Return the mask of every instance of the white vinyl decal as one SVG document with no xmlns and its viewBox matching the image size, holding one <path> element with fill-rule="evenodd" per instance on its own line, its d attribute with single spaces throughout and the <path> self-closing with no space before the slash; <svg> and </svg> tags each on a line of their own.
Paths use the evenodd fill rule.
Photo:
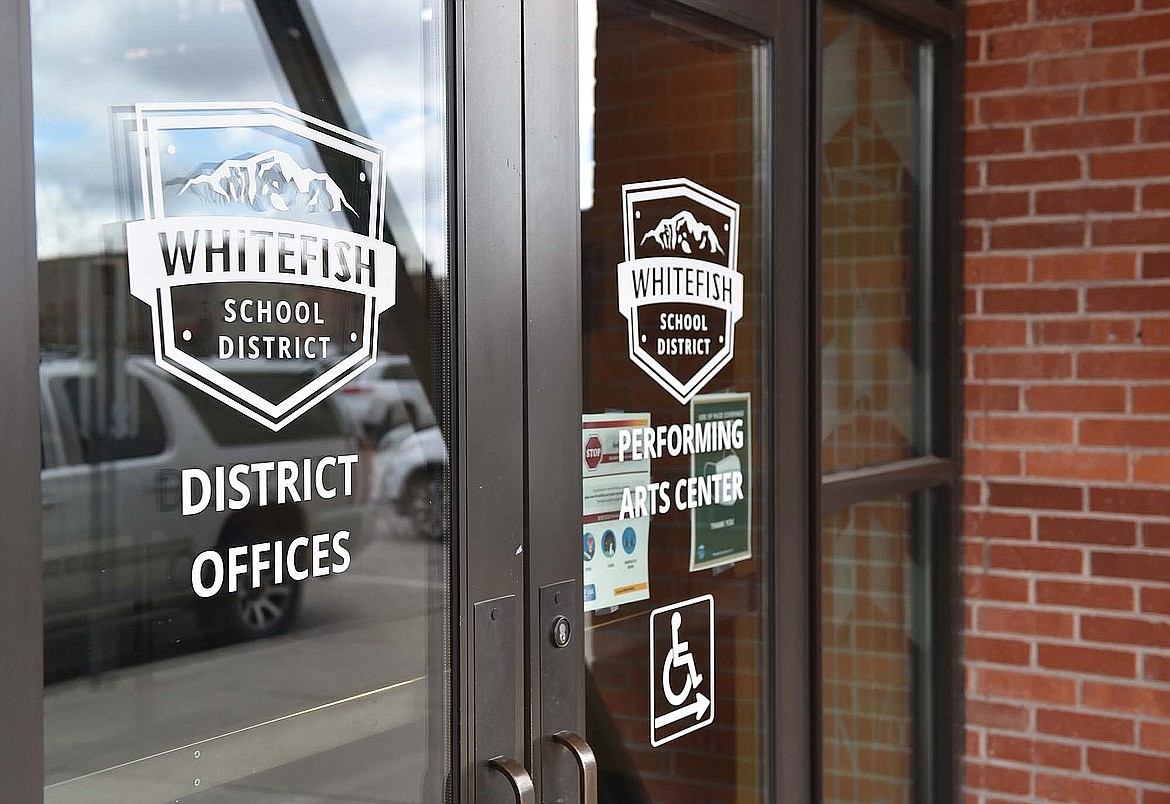
<svg viewBox="0 0 1170 804">
<path fill-rule="evenodd" d="M 687 179 L 679 178 L 623 185 L 624 262 L 618 265 L 619 309 L 628 322 L 629 357 L 683 405 L 687 403 L 734 357 L 734 327 L 743 315 L 743 278 L 737 269 L 740 205 Z"/>
<path fill-rule="evenodd" d="M 379 316 L 395 304 L 396 248 L 382 239 L 385 200 L 384 149 L 365 138 L 276 103 L 139 104 L 133 108 L 143 218 L 125 224 L 131 294 L 151 307 L 157 366 L 274 431 L 288 424 L 373 363 L 378 345 Z M 284 370 L 272 373 L 270 360 L 280 363 Z"/>
</svg>

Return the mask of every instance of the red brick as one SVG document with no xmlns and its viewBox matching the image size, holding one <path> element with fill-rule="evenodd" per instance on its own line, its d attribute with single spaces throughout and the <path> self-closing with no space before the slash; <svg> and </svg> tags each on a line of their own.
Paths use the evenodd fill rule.
<svg viewBox="0 0 1170 804">
<path fill-rule="evenodd" d="M 1080 214 L 1095 212 L 1122 212 L 1134 210 L 1136 206 L 1136 190 L 1131 187 L 1090 187 L 1062 190 L 1038 191 L 1036 195 L 1036 214 L 1041 215 L 1057 215 Z"/>
<path fill-rule="evenodd" d="M 1050 768 L 1061 768 L 1075 771 L 1081 767 L 1079 747 L 1071 745 L 997 734 L 988 734 L 987 756 L 1011 762 L 1039 765 Z"/>
<path fill-rule="evenodd" d="M 1023 578 L 985 573 L 966 572 L 964 576 L 964 592 L 966 599 L 971 600 L 1009 602 L 1027 602 L 1029 597 L 1028 590 L 1028 580 Z"/>
<path fill-rule="evenodd" d="M 1162 755 L 1156 756 L 1129 751 L 1111 750 L 1090 745 L 1087 750 L 1087 764 L 1090 770 L 1106 775 L 1138 780 L 1143 780 L 1160 784 L 1170 780 L 1170 756 Z"/>
<path fill-rule="evenodd" d="M 1143 14 L 1143 15 L 1115 20 L 1103 20 L 1094 22 L 1092 26 L 1092 44 L 1094 48 L 1154 42 L 1170 38 L 1170 15 L 1162 14 Z"/>
<path fill-rule="evenodd" d="M 1091 572 L 1096 577 L 1107 577 L 1143 580 L 1164 581 L 1170 577 L 1170 556 L 1163 556 L 1146 553 L 1094 552 L 1091 558 Z"/>
<path fill-rule="evenodd" d="M 1133 481 L 1140 483 L 1162 484 L 1170 485 L 1170 456 L 1164 455 L 1135 455 L 1133 459 Z"/>
<path fill-rule="evenodd" d="M 1089 609 L 1104 609 L 1130 611 L 1134 606 L 1134 594 L 1131 587 L 1099 583 L 1087 583 L 1046 580 L 1036 580 L 1036 603 L 1044 605 L 1072 606 Z"/>
<path fill-rule="evenodd" d="M 1027 288 L 1013 289 L 984 289 L 982 293 L 983 312 L 989 314 L 1027 314 L 1073 312 L 1077 311 L 1078 301 L 1077 292 L 1071 289 Z"/>
<path fill-rule="evenodd" d="M 1137 670 L 1137 658 L 1135 653 L 1131 652 L 1068 645 L 1040 644 L 1038 648 L 1038 666 L 1047 668 L 1091 675 L 1100 675 L 1135 678 Z M 1111 740 L 1117 742 L 1132 742 L 1132 728 L 1125 740 Z M 1068 736 L 1086 736 L 1073 734 Z"/>
<path fill-rule="evenodd" d="M 1159 319 L 1146 319 L 1142 322 L 1140 332 L 1140 339 L 1143 343 L 1151 345 L 1170 345 L 1170 319 L 1161 318 Z"/>
<path fill-rule="evenodd" d="M 1094 287 L 1088 288 L 1086 292 L 1086 310 L 1092 312 L 1127 311 L 1158 311 L 1170 309 L 1170 286 L 1152 286 L 1148 284 L 1138 285 L 1125 285 Z"/>
<path fill-rule="evenodd" d="M 1080 221 L 1068 221 L 1064 222 L 1003 224 L 991 226 L 989 248 L 996 250 L 1047 249 L 1079 247 L 1085 243 L 1085 224 Z"/>
<path fill-rule="evenodd" d="M 1083 506 L 1083 493 L 1080 487 L 1033 483 L 1001 482 L 991 482 L 989 486 L 989 504 L 997 507 L 1038 508 L 1056 510 L 1080 510 Z M 1076 554 L 1076 562 L 1079 567 L 1079 554 Z"/>
<path fill-rule="evenodd" d="M 1025 392 L 1025 402 L 1027 409 L 1035 411 L 1099 412 L 1124 412 L 1126 405 L 1126 396 L 1125 389 L 1119 386 L 1101 386 L 1077 384 L 1060 385 L 1046 385 L 1030 387 Z M 1043 343 L 1050 343 L 1056 341 L 1050 332 L 1043 336 Z M 1077 342 L 1068 337 L 1064 342 Z M 1046 329 L 1044 323 L 1037 326 Z"/>
<path fill-rule="evenodd" d="M 1141 726 L 1140 744 L 1143 749 L 1163 754 L 1170 754 L 1170 724 L 1145 722 Z M 1145 804 L 1149 804 L 1150 798 L 1147 794 Z M 1170 793 L 1166 793 L 1168 800 L 1170 800 Z"/>
<path fill-rule="evenodd" d="M 1126 84 L 1088 87 L 1085 92 L 1085 115 L 1098 115 L 1165 110 L 1170 102 L 1170 81 L 1157 81 L 1148 80 Z"/>
<path fill-rule="evenodd" d="M 1138 413 L 1170 413 L 1170 385 L 1157 385 L 1156 386 L 1134 387 L 1133 392 L 1133 412 Z"/>
<path fill-rule="evenodd" d="M 1022 730 L 1026 728 L 1029 720 L 1029 712 L 1022 707 L 1008 704 L 987 702 L 969 698 L 965 704 L 967 725 L 981 727 L 1003 729 Z"/>
<path fill-rule="evenodd" d="M 1136 337 L 1136 324 L 1131 320 L 1083 319 L 1038 321 L 1034 326 L 1036 342 L 1043 345 L 1054 344 L 1099 344 L 1108 345 L 1133 343 Z"/>
<path fill-rule="evenodd" d="M 1028 14 L 1027 3 L 1020 0 L 1000 0 L 996 2 L 973 3 L 966 6 L 966 22 L 968 30 L 972 31 L 992 28 L 1012 26 L 1026 21 Z"/>
<path fill-rule="evenodd" d="M 1157 549 L 1170 549 L 1170 525 L 1148 522 L 1142 523 L 1142 542 L 1145 547 L 1151 547 Z"/>
<path fill-rule="evenodd" d="M 1134 618 L 1111 616 L 1081 616 L 1081 639 L 1107 643 L 1137 645 L 1152 647 L 1170 648 L 1170 622 L 1155 622 Z"/>
<path fill-rule="evenodd" d="M 1134 279 L 1136 274 L 1136 256 L 1130 253 L 1091 252 L 1056 255 L 1037 255 L 1034 259 L 1033 271 L 1035 282 L 1063 281 L 1108 281 L 1112 279 Z"/>
<path fill-rule="evenodd" d="M 1140 131 L 1140 140 L 1144 143 L 1153 143 L 1170 141 L 1170 114 L 1164 115 L 1149 115 L 1141 119 L 1139 127 Z"/>
<path fill-rule="evenodd" d="M 1126 245 L 1164 245 L 1170 236 L 1170 217 L 1146 217 L 1137 219 L 1100 220 L 1092 223 L 1092 241 L 1094 246 Z"/>
<path fill-rule="evenodd" d="M 1022 321 L 969 320 L 964 325 L 964 343 L 968 348 L 1004 346 L 1021 346 L 1026 344 L 1028 331 L 1027 324 Z"/>
<path fill-rule="evenodd" d="M 1142 191 L 1141 202 L 1141 208 L 1147 210 L 1161 210 L 1170 208 L 1170 184 L 1149 184 L 1144 187 Z M 1112 210 L 1101 210 L 1104 211 L 1114 211 Z"/>
<path fill-rule="evenodd" d="M 1067 419 L 1033 418 L 1006 418 L 989 416 L 976 418 L 972 422 L 972 440 L 976 442 L 1002 444 L 1067 444 L 1073 440 L 1073 423 Z"/>
<path fill-rule="evenodd" d="M 1026 665 L 1030 663 L 1031 651 L 1030 645 L 1027 641 L 1008 639 L 996 639 L 985 637 L 968 636 L 964 642 L 964 656 L 966 661 L 1013 665 Z"/>
<path fill-rule="evenodd" d="M 967 473 L 981 477 L 994 476 L 1019 476 L 1022 472 L 1022 460 L 1019 452 L 996 450 L 990 450 L 967 448 L 964 452 L 964 467 Z"/>
<path fill-rule="evenodd" d="M 1029 71 L 1027 62 L 968 64 L 965 75 L 967 93 L 978 93 L 1010 89 L 1021 89 L 1027 86 Z"/>
<path fill-rule="evenodd" d="M 1024 127 L 1004 127 L 981 129 L 975 129 L 968 127 L 965 133 L 966 142 L 965 153 L 967 157 L 1001 154 L 1019 153 L 1024 150 Z"/>
<path fill-rule="evenodd" d="M 966 774 L 966 785 L 970 788 L 1020 794 L 1027 794 L 1030 788 L 1030 776 L 1027 771 L 1014 769 L 992 764 L 974 763 L 969 761 L 965 764 Z"/>
<path fill-rule="evenodd" d="M 1119 119 L 1089 119 L 1066 123 L 1053 123 L 1033 126 L 1032 140 L 1033 146 L 1038 151 L 1059 150 L 1073 150 L 1084 151 L 1092 148 L 1130 144 L 1136 142 L 1137 126 L 1134 118 L 1121 118 Z"/>
<path fill-rule="evenodd" d="M 1141 277 L 1145 279 L 1160 279 L 1170 278 L 1170 252 L 1148 252 L 1142 255 L 1141 268 Z"/>
<path fill-rule="evenodd" d="M 979 119 L 989 123 L 1007 123 L 1074 118 L 1080 114 L 1080 91 L 1063 90 L 1052 92 L 1040 92 L 985 96 L 978 101 Z"/>
<path fill-rule="evenodd" d="M 1079 354 L 1077 362 L 1077 375 L 1084 378 L 1136 380 L 1145 379 L 1170 379 L 1170 351 L 1148 349 L 1141 352 L 1090 352 Z"/>
<path fill-rule="evenodd" d="M 1076 702 L 1076 682 L 1070 679 L 1058 677 L 1050 673 L 1029 673 L 1004 670 L 981 669 L 976 672 L 978 680 L 977 688 L 982 694 L 994 697 L 1033 702 L 1070 705 Z"/>
<path fill-rule="evenodd" d="M 1037 523 L 1037 534 L 1040 541 L 1054 541 L 1096 545 L 1131 546 L 1136 543 L 1136 525 L 1132 522 L 1114 519 L 1102 519 L 1065 516 L 1061 517 L 1039 516 Z"/>
<path fill-rule="evenodd" d="M 1143 678 L 1152 681 L 1170 682 L 1170 657 L 1164 656 L 1157 656 L 1147 654 L 1143 663 Z"/>
<path fill-rule="evenodd" d="M 1170 515 L 1170 490 L 1120 487 L 1090 488 L 1090 509 L 1096 512 L 1108 512 L 1128 514 L 1137 514 Z"/>
<path fill-rule="evenodd" d="M 1037 773 L 1036 778 L 1036 794 L 1042 801 L 1062 802 L 1069 804 L 1137 804 L 1137 789 L 1118 784 L 1109 784 L 1082 777 L 1067 777 Z"/>
<path fill-rule="evenodd" d="M 1144 716 L 1161 717 L 1170 717 L 1170 690 L 1147 686 L 1124 685 L 1108 682 L 1091 681 L 1087 680 L 1082 685 L 1082 704 L 1088 708 L 1116 713 L 1127 713 Z"/>
<path fill-rule="evenodd" d="M 1144 587 L 1141 592 L 1140 609 L 1143 613 L 1152 614 L 1170 615 L 1170 588 L 1164 588 Z M 1170 583 L 1170 578 L 1165 578 L 1164 581 Z"/>
<path fill-rule="evenodd" d="M 1043 733 L 1068 737 L 1123 744 L 1133 744 L 1135 740 L 1135 728 L 1133 722 L 1127 719 L 1048 709 L 1039 709 L 1037 713 L 1037 730 Z"/>
<path fill-rule="evenodd" d="M 1080 480 L 1123 481 L 1127 479 L 1128 469 L 1128 459 L 1126 455 L 1113 453 L 1077 452 L 1035 452 L 1027 454 L 1026 463 L 1027 469 L 1026 474 L 1030 477 Z"/>
<path fill-rule="evenodd" d="M 987 164 L 987 184 L 992 185 L 1033 185 L 1039 183 L 1079 180 L 1082 176 L 1082 164 L 1079 156 L 1063 155 L 1057 156 L 989 160 Z"/>
<path fill-rule="evenodd" d="M 1083 23 L 1066 24 L 1023 28 L 993 33 L 987 36 L 987 54 L 990 59 L 1004 59 L 1028 57 L 1044 53 L 1066 54 L 1087 47 L 1089 38 L 1089 27 Z"/>
<path fill-rule="evenodd" d="M 967 412 L 994 410 L 1018 410 L 1020 391 L 1019 386 L 967 382 L 964 387 L 964 405 Z"/>
<path fill-rule="evenodd" d="M 1014 607 L 998 607 L 979 605 L 977 616 L 977 627 L 981 633 L 994 634 L 1014 634 L 1055 638 L 1073 638 L 1075 625 L 1073 614 Z"/>
<path fill-rule="evenodd" d="M 1164 48 L 1148 48 L 1144 54 L 1144 71 L 1146 75 L 1152 75 L 1170 73 L 1170 48 L 1162 47 Z"/>
<path fill-rule="evenodd" d="M 1170 172 L 1170 148 L 1145 148 L 1116 152 L 1111 151 L 1091 154 L 1089 161 L 1090 174 L 1093 179 L 1138 179 L 1153 176 L 1163 176 Z"/>
<path fill-rule="evenodd" d="M 1028 260 L 1024 257 L 1005 255 L 966 254 L 964 261 L 964 276 L 967 283 L 972 284 L 1017 284 L 1026 283 L 1028 279 Z"/>
<path fill-rule="evenodd" d="M 974 355 L 973 369 L 975 377 L 1008 379 L 1012 378 L 1042 380 L 1070 377 L 1072 372 L 1071 355 L 1051 352 L 989 352 Z M 1008 298 L 1001 301 L 1007 305 Z M 1053 299 L 1054 303 L 1060 299 Z"/>
<path fill-rule="evenodd" d="M 1028 215 L 1030 211 L 1030 201 L 1028 192 L 983 192 L 967 194 L 964 200 L 964 211 L 966 219 L 988 219 L 992 220 L 1001 218 L 1022 217 Z"/>
<path fill-rule="evenodd" d="M 1117 14 L 1133 10 L 1135 6 L 1135 0 L 1036 0 L 1036 18 L 1042 20 L 1047 20 L 1071 18 L 1080 18 L 1089 16 Z"/>
<path fill-rule="evenodd" d="M 1064 84 L 1083 84 L 1108 81 L 1115 81 L 1138 76 L 1139 59 L 1136 51 L 1088 53 L 1075 56 L 1036 60 L 1034 68 L 1034 79 L 1037 86 L 1052 86 Z"/>
</svg>

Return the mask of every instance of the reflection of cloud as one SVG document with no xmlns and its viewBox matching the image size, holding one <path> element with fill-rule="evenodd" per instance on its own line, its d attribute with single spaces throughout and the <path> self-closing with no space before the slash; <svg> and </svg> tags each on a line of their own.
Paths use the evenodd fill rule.
<svg viewBox="0 0 1170 804">
<path fill-rule="evenodd" d="M 115 169 L 111 139 L 111 109 L 146 102 L 212 102 L 272 100 L 296 106 L 251 3 L 179 1 L 164 5 L 115 0 L 103 4 L 79 0 L 37 0 L 32 5 L 36 169 L 39 255 L 44 258 L 102 251 L 102 225 L 116 221 L 126 193 L 136 193 Z M 387 147 L 387 176 L 417 241 L 429 230 L 442 248 L 443 220 L 427 220 L 427 109 L 425 96 L 423 0 L 312 0 L 311 4 L 369 136 Z"/>
</svg>

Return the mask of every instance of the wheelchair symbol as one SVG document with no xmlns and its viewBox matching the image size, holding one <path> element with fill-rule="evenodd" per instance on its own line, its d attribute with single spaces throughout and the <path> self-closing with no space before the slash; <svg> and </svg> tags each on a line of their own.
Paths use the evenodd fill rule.
<svg viewBox="0 0 1170 804">
<path fill-rule="evenodd" d="M 651 649 L 650 654 L 650 741 L 652 746 L 657 746 L 710 724 L 714 719 L 713 681 L 714 627 L 714 601 L 710 594 L 654 610 L 651 615 L 650 626 Z M 667 706 L 658 706 L 664 698 Z M 690 639 L 682 639 L 685 632 Z M 703 644 L 704 635 L 708 642 Z"/>
<path fill-rule="evenodd" d="M 671 616 L 672 646 L 663 665 L 662 676 L 662 688 L 665 696 L 672 706 L 678 706 L 684 703 L 690 695 L 692 690 L 702 683 L 703 676 L 697 672 L 694 659 L 689 650 L 689 642 L 680 641 L 679 633 L 682 623 L 682 614 L 676 610 Z M 688 671 L 685 677 L 682 691 L 678 693 L 674 692 L 670 677 L 672 669 L 686 667 Z"/>
</svg>

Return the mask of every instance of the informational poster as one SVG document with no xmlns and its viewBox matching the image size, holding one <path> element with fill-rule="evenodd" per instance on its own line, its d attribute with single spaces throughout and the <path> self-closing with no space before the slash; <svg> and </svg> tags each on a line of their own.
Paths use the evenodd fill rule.
<svg viewBox="0 0 1170 804">
<path fill-rule="evenodd" d="M 721 566 L 750 558 L 752 554 L 751 533 L 751 452 L 750 393 L 722 393 L 696 396 L 691 403 L 691 421 L 697 431 L 707 425 L 729 432 L 732 436 L 712 444 L 712 449 L 692 453 L 692 477 L 720 477 L 722 482 L 738 487 L 741 493 L 723 494 L 712 504 L 691 507 L 691 532 L 690 571 L 696 571 Z"/>
<path fill-rule="evenodd" d="M 629 450 L 619 450 L 619 433 L 650 428 L 649 413 L 624 413 L 584 414 L 582 425 L 584 611 L 604 609 L 649 598 L 648 553 L 650 515 L 621 518 L 623 497 L 631 487 L 644 488 L 650 484 L 650 457 L 643 455 L 634 457 Z"/>
</svg>

